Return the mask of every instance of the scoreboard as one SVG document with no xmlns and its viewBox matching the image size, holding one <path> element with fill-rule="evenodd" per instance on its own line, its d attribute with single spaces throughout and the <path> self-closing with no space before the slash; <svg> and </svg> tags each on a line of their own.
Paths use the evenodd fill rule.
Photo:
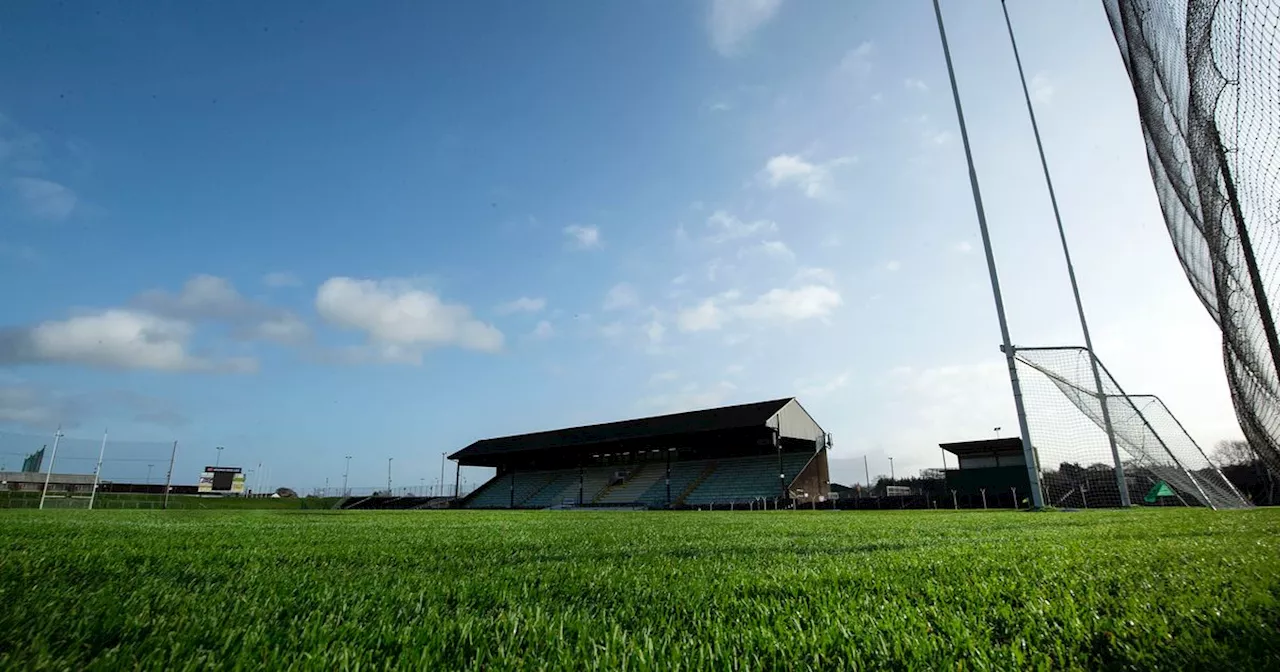
<svg viewBox="0 0 1280 672">
<path fill-rule="evenodd" d="M 245 485 L 245 476 L 240 467 L 206 466 L 199 479 L 198 488 L 198 493 L 229 494 L 243 494 Z"/>
</svg>

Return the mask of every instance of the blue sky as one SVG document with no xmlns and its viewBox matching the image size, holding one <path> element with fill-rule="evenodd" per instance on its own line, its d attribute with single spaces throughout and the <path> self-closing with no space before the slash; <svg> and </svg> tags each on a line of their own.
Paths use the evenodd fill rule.
<svg viewBox="0 0 1280 672">
<path fill-rule="evenodd" d="M 0 34 L 0 279 L 9 290 L 0 341 L 0 415 L 7 454 L 29 450 L 25 435 L 49 435 L 60 423 L 71 436 L 181 442 L 178 479 L 189 481 L 223 444 L 223 463 L 269 466 L 274 484 L 305 488 L 341 478 L 344 455 L 352 454 L 351 485 L 385 484 L 387 457 L 394 457 L 397 486 L 438 478 L 440 454 L 487 436 L 795 394 L 835 438 L 833 479 L 857 481 L 865 453 L 879 474 L 892 454 L 900 474 L 938 465 L 937 442 L 980 437 L 1015 425 L 966 173 L 930 2 L 721 1 L 678 3 L 233 3 L 136 7 L 33 4 L 5 8 Z M 1177 266 L 1151 186 L 1132 96 L 1100 3 L 1010 3 L 1101 356 L 1129 391 L 1160 393 L 1202 444 L 1238 436 L 1222 372 L 1218 338 Z M 1017 344 L 1058 346 L 1081 340 L 998 2 L 951 2 L 944 9 Z"/>
</svg>

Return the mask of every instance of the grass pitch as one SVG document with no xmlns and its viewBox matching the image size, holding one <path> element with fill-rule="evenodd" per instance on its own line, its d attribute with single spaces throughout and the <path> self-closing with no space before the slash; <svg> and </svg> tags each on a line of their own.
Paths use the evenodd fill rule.
<svg viewBox="0 0 1280 672">
<path fill-rule="evenodd" d="M 1137 510 L 1081 513 L 887 512 L 627 513 L 539 512 L 3 511 L 0 520 L 0 669 L 620 669 L 980 669 L 1141 668 L 1280 669 L 1280 511 Z"/>
</svg>

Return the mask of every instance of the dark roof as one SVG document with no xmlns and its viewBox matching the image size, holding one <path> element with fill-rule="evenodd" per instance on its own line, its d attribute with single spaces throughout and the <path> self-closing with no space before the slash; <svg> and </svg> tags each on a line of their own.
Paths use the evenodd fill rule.
<svg viewBox="0 0 1280 672">
<path fill-rule="evenodd" d="M 578 446 L 662 436 L 749 428 L 764 425 L 793 398 L 774 400 L 570 428 L 479 440 L 451 455 L 449 459 L 465 461 L 472 458 L 561 447 Z"/>
<path fill-rule="evenodd" d="M 984 455 L 999 454 L 1023 454 L 1022 440 L 1018 436 L 1009 438 L 991 439 L 940 444 L 941 448 L 958 456 Z"/>
</svg>

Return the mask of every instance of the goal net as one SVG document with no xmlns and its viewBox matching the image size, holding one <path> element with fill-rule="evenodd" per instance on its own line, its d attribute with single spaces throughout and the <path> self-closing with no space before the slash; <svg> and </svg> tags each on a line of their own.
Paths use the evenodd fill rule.
<svg viewBox="0 0 1280 672">
<path fill-rule="evenodd" d="M 1031 438 L 1036 453 L 1046 505 L 1064 507 L 1121 507 L 1121 477 L 1133 504 L 1203 506 L 1215 508 L 1240 508 L 1250 506 L 1200 448 L 1162 401 L 1152 395 L 1127 395 L 1099 360 L 1098 368 L 1103 394 L 1098 394 L 1088 351 L 1080 347 L 1018 348 L 1016 354 Z M 1109 418 L 1115 449 L 1106 429 Z"/>
<path fill-rule="evenodd" d="M 1176 253 L 1196 293 L 1222 330 L 1224 362 L 1238 419 L 1251 448 L 1275 471 L 1280 472 L 1280 344 L 1275 323 L 1276 306 L 1271 298 L 1280 288 L 1280 56 L 1280 0 L 1103 0 L 1106 12 L 1135 94 L 1153 182 Z"/>
</svg>

